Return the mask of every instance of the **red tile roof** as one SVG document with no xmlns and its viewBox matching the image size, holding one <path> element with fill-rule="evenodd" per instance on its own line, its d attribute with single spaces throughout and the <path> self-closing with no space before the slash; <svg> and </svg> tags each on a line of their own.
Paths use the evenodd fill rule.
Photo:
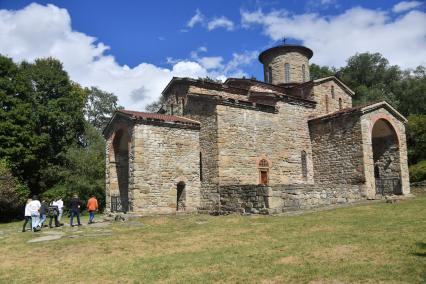
<svg viewBox="0 0 426 284">
<path fill-rule="evenodd" d="M 116 112 L 118 112 L 128 116 L 131 116 L 133 118 L 139 119 L 158 120 L 166 122 L 176 122 L 180 123 L 189 124 L 199 125 L 201 123 L 200 122 L 184 117 L 172 115 L 167 115 L 156 113 L 141 112 L 128 110 L 120 110 Z"/>
</svg>

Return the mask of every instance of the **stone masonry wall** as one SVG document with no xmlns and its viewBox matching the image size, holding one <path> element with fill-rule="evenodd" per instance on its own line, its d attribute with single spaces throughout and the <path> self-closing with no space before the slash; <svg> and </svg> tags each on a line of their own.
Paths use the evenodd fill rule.
<svg viewBox="0 0 426 284">
<path fill-rule="evenodd" d="M 363 158 L 362 135 L 359 115 L 342 115 L 333 119 L 328 119 L 314 120 L 309 122 L 310 135 L 312 143 L 315 182 L 321 184 L 361 185 L 365 182 L 363 162 Z"/>
<path fill-rule="evenodd" d="M 131 162 L 133 165 L 133 188 L 133 211 L 142 213 L 155 214 L 171 213 L 176 212 L 177 200 L 177 185 L 180 181 L 185 183 L 186 199 L 186 212 L 196 211 L 200 203 L 199 151 L 199 130 L 188 128 L 185 126 L 167 127 L 162 125 L 136 124 L 134 134 L 134 156 Z"/>
<path fill-rule="evenodd" d="M 217 124 L 216 103 L 208 100 L 196 98 L 190 96 L 188 99 L 185 111 L 185 115 L 200 122 L 201 126 L 199 134 L 199 140 L 201 159 L 201 199 L 200 210 L 212 211 L 216 211 L 219 202 L 218 185 L 218 163 Z"/>
<path fill-rule="evenodd" d="M 335 185 L 293 184 L 291 185 L 277 185 L 271 186 L 249 185 L 233 185 L 220 187 L 221 199 L 220 213 L 224 214 L 234 212 L 240 213 L 269 214 L 275 214 L 288 211 L 309 209 L 311 208 L 336 204 L 341 204 L 354 202 L 363 199 L 361 194 L 362 190 L 362 186 L 358 185 Z"/>
<path fill-rule="evenodd" d="M 258 162 L 262 159 L 266 159 L 269 164 L 269 184 L 313 183 L 313 173 L 312 154 L 307 119 L 313 109 L 298 105 L 278 101 L 278 113 L 271 113 L 222 105 L 217 105 L 218 134 L 217 139 L 218 151 L 219 182 L 220 186 L 237 184 L 244 185 L 259 184 L 259 175 Z M 302 150 L 307 153 L 307 178 L 302 177 L 302 165 L 301 160 Z"/>
<path fill-rule="evenodd" d="M 313 99 L 317 102 L 316 111 L 317 116 L 325 115 L 334 112 L 339 111 L 339 98 L 343 99 L 342 100 L 342 108 L 352 108 L 352 97 L 344 91 L 344 89 L 337 84 L 332 80 L 330 80 L 316 86 L 314 86 L 312 94 L 313 94 Z M 332 96 L 331 89 L 332 85 L 334 88 L 334 99 Z M 328 102 L 328 107 L 326 106 Z"/>
<path fill-rule="evenodd" d="M 294 52 L 281 52 L 281 54 L 272 53 L 267 56 L 264 61 L 264 75 L 268 72 L 269 65 L 272 69 L 272 84 L 293 83 L 302 83 L 310 80 L 309 67 L 309 59 L 304 55 L 298 52 L 292 51 Z M 285 82 L 285 63 L 290 63 L 290 82 Z M 305 80 L 303 80 L 302 75 L 302 65 L 306 66 L 305 67 Z"/>
<path fill-rule="evenodd" d="M 376 193 L 374 171 L 374 163 L 372 143 L 372 132 L 374 124 L 380 119 L 383 119 L 390 123 L 395 131 L 398 139 L 398 147 L 400 163 L 400 167 L 402 190 L 402 194 L 409 194 L 410 190 L 408 166 L 405 124 L 397 118 L 385 108 L 381 108 L 374 111 L 364 114 L 361 118 L 363 153 L 363 159 L 366 182 L 367 194 L 369 198 L 374 198 Z"/>
</svg>

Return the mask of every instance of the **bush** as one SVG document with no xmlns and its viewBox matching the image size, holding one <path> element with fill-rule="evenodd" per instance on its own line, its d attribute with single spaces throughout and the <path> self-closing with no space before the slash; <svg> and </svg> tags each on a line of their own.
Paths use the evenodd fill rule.
<svg viewBox="0 0 426 284">
<path fill-rule="evenodd" d="M 30 194 L 30 191 L 26 185 L 21 182 L 15 177 L 12 174 L 10 168 L 8 164 L 5 160 L 0 160 L 0 222 L 10 221 L 15 219 L 22 218 L 24 214 L 24 209 L 26 201 Z"/>
<path fill-rule="evenodd" d="M 411 182 L 417 182 L 421 181 L 426 180 L 426 160 L 424 160 L 422 161 L 409 167 L 410 179 Z"/>
</svg>

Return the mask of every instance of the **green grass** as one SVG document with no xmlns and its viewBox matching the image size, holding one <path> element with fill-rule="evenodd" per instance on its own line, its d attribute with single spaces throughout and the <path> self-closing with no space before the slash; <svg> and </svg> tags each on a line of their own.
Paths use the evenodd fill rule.
<svg viewBox="0 0 426 284">
<path fill-rule="evenodd" d="M 0 224 L 0 278 L 1 283 L 25 282 L 90 283 L 201 283 L 223 282 L 240 283 L 354 283 L 426 283 L 426 196 L 394 204 L 382 203 L 372 203 L 293 216 L 240 216 L 236 215 L 216 217 L 204 215 L 162 216 L 133 219 L 127 223 L 117 223 L 104 228 L 83 226 L 80 238 L 68 238 L 80 229 L 63 228 L 67 236 L 57 241 L 30 244 L 26 242 L 35 234 L 18 232 L 23 223 Z M 95 236 L 92 234 L 108 234 L 108 229 L 112 235 Z"/>
</svg>

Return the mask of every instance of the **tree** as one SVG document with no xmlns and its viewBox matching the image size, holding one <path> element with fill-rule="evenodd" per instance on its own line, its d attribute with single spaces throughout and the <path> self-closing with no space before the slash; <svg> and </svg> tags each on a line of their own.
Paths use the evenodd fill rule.
<svg viewBox="0 0 426 284">
<path fill-rule="evenodd" d="M 65 203 L 71 198 L 72 194 L 77 193 L 82 200 L 87 200 L 92 194 L 96 195 L 102 207 L 105 203 L 104 193 L 105 187 L 105 141 L 103 137 L 97 129 L 89 123 L 85 123 L 85 130 L 82 136 L 79 144 L 75 144 L 69 148 L 64 156 L 65 165 L 60 170 L 59 174 L 63 178 L 43 194 L 48 197 L 63 196 Z"/>
<path fill-rule="evenodd" d="M 34 152 L 35 144 L 35 140 L 33 130 L 35 123 L 32 119 L 33 108 L 28 90 L 31 86 L 30 82 L 24 81 L 19 67 L 9 58 L 0 55 L 0 157 L 9 161 L 9 165 L 14 175 L 25 179 L 26 173 L 32 170 L 37 158 Z"/>
<path fill-rule="evenodd" d="M 118 100 L 116 96 L 112 93 L 106 92 L 94 87 L 84 89 L 86 92 L 86 99 L 85 106 L 84 110 L 87 121 L 97 129 L 97 130 L 102 131 L 105 127 L 109 121 L 114 112 L 119 109 L 123 109 L 123 107 L 119 106 L 117 102 Z"/>
<path fill-rule="evenodd" d="M 312 80 L 313 80 L 331 76 L 335 75 L 337 71 L 336 70 L 335 68 L 331 68 L 327 66 L 321 66 L 314 64 L 310 64 L 309 68 L 311 81 Z"/>
<path fill-rule="evenodd" d="M 38 59 L 33 63 L 24 62 L 15 68 L 7 59 L 1 58 L 3 72 L 1 78 L 0 92 L 4 106 L 1 111 L 0 134 L 1 149 L 0 156 L 11 162 L 12 168 L 19 178 L 26 181 L 33 193 L 39 193 L 57 183 L 61 178 L 58 174 L 59 170 L 64 164 L 64 156 L 68 148 L 79 140 L 84 130 L 84 117 L 83 113 L 84 91 L 79 85 L 71 82 L 67 74 L 63 69 L 60 62 L 52 58 Z M 8 85 L 7 81 L 13 82 Z"/>
<path fill-rule="evenodd" d="M 339 70 L 339 76 L 351 89 L 355 91 L 355 95 L 353 99 L 355 105 L 363 103 L 382 100 L 386 100 L 397 108 L 400 104 L 398 99 L 402 91 L 401 81 L 402 77 L 402 72 L 398 66 L 390 66 L 388 60 L 378 53 L 361 53 L 349 58 L 347 65 Z"/>
<path fill-rule="evenodd" d="M 401 88 L 402 90 L 398 98 L 399 100 L 399 109 L 404 115 L 415 114 L 422 114 L 426 115 L 426 67 L 422 66 L 418 66 L 414 71 L 408 70 L 403 73 L 403 79 Z"/>
<path fill-rule="evenodd" d="M 161 95 L 157 100 L 145 106 L 145 110 L 149 112 L 158 112 L 161 107 L 165 102 L 165 99 L 163 95 Z"/>
<path fill-rule="evenodd" d="M 23 216 L 23 209 L 26 200 L 30 192 L 26 185 L 24 184 L 12 175 L 10 168 L 8 164 L 5 160 L 0 160 L 0 222 L 8 221 L 16 218 L 19 216 Z"/>
<path fill-rule="evenodd" d="M 407 144 L 409 145 L 408 152 L 409 164 L 414 164 L 419 162 L 422 160 L 426 160 L 426 114 L 422 115 L 412 115 L 408 116 L 407 131 Z"/>
</svg>

